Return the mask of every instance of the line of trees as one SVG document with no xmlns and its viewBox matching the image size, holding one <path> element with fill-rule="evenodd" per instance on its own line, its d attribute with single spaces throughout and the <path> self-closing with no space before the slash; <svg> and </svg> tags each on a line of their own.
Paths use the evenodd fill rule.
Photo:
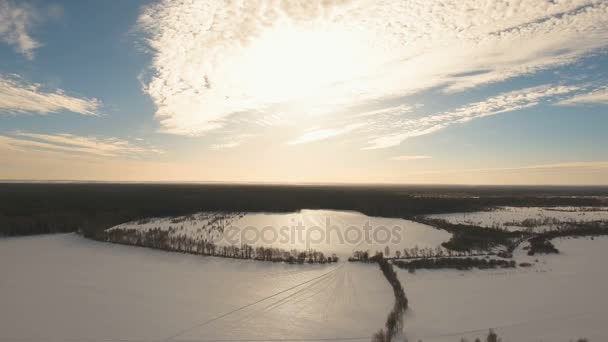
<svg viewBox="0 0 608 342">
<path fill-rule="evenodd" d="M 561 237 L 574 237 L 595 236 L 608 235 L 608 221 L 592 221 L 590 222 L 573 222 L 565 224 L 556 229 L 536 234 L 535 236 L 528 240 L 530 244 L 528 252 L 528 255 L 534 255 L 537 253 L 549 254 L 554 253 L 559 253 L 559 251 L 550 240 Z"/>
<path fill-rule="evenodd" d="M 339 258 L 334 254 L 327 256 L 323 253 L 312 249 L 304 251 L 295 249 L 289 250 L 278 248 L 260 246 L 256 247 L 245 244 L 239 246 L 229 245 L 217 245 L 211 241 L 204 239 L 199 240 L 183 235 L 173 236 L 170 231 L 157 228 L 144 231 L 133 229 L 112 229 L 107 231 L 102 235 L 96 236 L 100 241 L 144 247 L 169 251 L 211 256 L 240 259 L 248 259 L 260 261 L 279 262 L 284 262 L 292 264 L 321 264 L 338 262 Z"/>
<path fill-rule="evenodd" d="M 384 255 L 386 259 L 399 260 L 423 259 L 434 258 L 455 258 L 472 257 L 493 256 L 497 256 L 505 258 L 511 258 L 510 253 L 502 252 L 466 251 L 455 251 L 444 248 L 440 246 L 433 248 L 429 247 L 423 248 L 417 246 L 410 248 L 405 248 L 402 250 L 396 250 L 393 257 L 389 257 L 390 253 L 390 249 L 386 247 L 383 255 Z M 370 262 L 370 252 L 367 250 L 362 251 L 358 250 L 354 250 L 351 257 L 347 258 L 349 262 Z M 380 253 L 378 250 L 376 254 Z"/>
<path fill-rule="evenodd" d="M 511 232 L 503 229 L 482 227 L 478 226 L 451 223 L 445 220 L 440 219 L 436 219 L 420 216 L 415 216 L 414 221 L 435 227 L 452 233 L 452 237 L 449 241 L 442 243 L 443 247 L 449 250 L 458 251 L 478 251 L 489 250 L 498 246 L 505 246 L 508 250 L 512 250 L 516 242 L 522 238 L 530 235 L 530 232 L 515 231 Z"/>
<path fill-rule="evenodd" d="M 411 273 L 418 269 L 446 269 L 469 270 L 473 268 L 484 269 L 507 268 L 516 268 L 516 263 L 512 260 L 478 258 L 453 258 L 445 257 L 443 258 L 433 258 L 417 259 L 409 261 L 396 260 L 392 263 L 399 268 L 408 270 Z"/>
<path fill-rule="evenodd" d="M 372 338 L 372 342 L 389 342 L 394 340 L 398 333 L 402 331 L 403 327 L 403 313 L 408 309 L 408 301 L 403 288 L 398 278 L 397 274 L 390 263 L 385 259 L 382 253 L 378 253 L 370 259 L 373 262 L 377 262 L 383 274 L 393 289 L 395 300 L 392 311 L 388 315 L 384 328 L 375 333 Z"/>
</svg>

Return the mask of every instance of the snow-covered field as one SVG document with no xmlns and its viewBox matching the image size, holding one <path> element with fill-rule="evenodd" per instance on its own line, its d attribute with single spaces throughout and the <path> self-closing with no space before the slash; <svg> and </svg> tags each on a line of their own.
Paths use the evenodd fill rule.
<svg viewBox="0 0 608 342">
<path fill-rule="evenodd" d="M 219 245 L 240 245 L 241 241 L 253 246 L 271 246 L 288 250 L 293 249 L 304 250 L 312 248 L 325 253 L 334 253 L 343 258 L 350 256 L 354 250 L 383 250 L 387 245 L 392 250 L 416 247 L 424 248 L 429 247 L 433 248 L 450 239 L 451 234 L 420 223 L 402 219 L 371 217 L 356 212 L 321 210 L 304 210 L 294 213 L 236 213 L 232 214 L 200 213 L 188 217 L 166 218 L 158 218 L 121 224 L 109 229 L 135 229 L 144 231 L 156 228 L 170 231 L 172 236 L 185 236 L 198 240 L 205 239 L 214 241 Z"/>
<path fill-rule="evenodd" d="M 458 342 L 462 336 L 472 341 L 477 337 L 484 337 L 489 328 L 494 328 L 504 342 L 567 342 L 584 336 L 593 342 L 608 341 L 608 269 L 605 264 L 608 259 L 608 237 L 596 238 L 592 240 L 587 238 L 575 239 L 557 239 L 553 242 L 562 254 L 556 255 L 528 257 L 522 250 L 516 251 L 515 258 L 518 262 L 529 261 L 536 265 L 531 268 L 518 268 L 514 270 L 460 272 L 456 271 L 417 271 L 415 275 L 399 269 L 398 273 L 410 303 L 410 311 L 405 314 L 405 329 L 411 341 L 438 342 Z"/>
<path fill-rule="evenodd" d="M 341 338 L 365 341 L 382 326 L 393 303 L 392 291 L 376 265 L 345 263 L 334 265 L 292 265 L 196 256 L 92 241 L 73 234 L 0 239 L 0 341 L 128 341 L 313 339 L 328 339 Z"/>
<path fill-rule="evenodd" d="M 604 220 L 608 220 L 608 207 L 502 207 L 495 210 L 466 213 L 456 213 L 429 215 L 428 217 L 446 220 L 451 223 L 475 225 L 485 227 L 507 229 L 512 231 L 529 229 L 531 224 L 535 231 L 545 230 L 554 228 L 562 223 L 575 222 L 584 222 Z"/>
<path fill-rule="evenodd" d="M 228 341 L 281 339 L 310 341 L 338 339 L 368 341 L 372 333 L 382 327 L 393 302 L 392 290 L 376 266 L 356 263 L 342 263 L 331 265 L 294 265 L 196 256 L 92 241 L 73 234 L 0 239 L 0 341 Z M 528 257 L 522 249 L 515 252 L 515 260 L 532 262 L 535 267 L 510 270 L 474 271 L 417 271 L 414 275 L 402 270 L 397 270 L 411 307 L 405 316 L 405 331 L 410 341 L 439 342 L 459 342 L 461 337 L 472 338 L 485 335 L 488 328 L 495 328 L 505 342 L 566 342 L 579 337 L 588 337 L 591 342 L 608 340 L 608 274 L 605 263 L 608 258 L 608 237 L 591 239 L 558 239 L 553 242 L 562 254 Z"/>
</svg>

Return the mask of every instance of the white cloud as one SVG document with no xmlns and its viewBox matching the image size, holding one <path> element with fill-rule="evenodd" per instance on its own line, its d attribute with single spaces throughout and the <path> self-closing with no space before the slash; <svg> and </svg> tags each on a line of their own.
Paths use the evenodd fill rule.
<svg viewBox="0 0 608 342">
<path fill-rule="evenodd" d="M 416 107 L 405 104 L 400 104 L 402 105 L 398 105 L 391 107 L 389 107 L 367 111 L 355 114 L 355 117 L 361 117 L 365 118 L 376 117 L 382 117 L 384 118 L 394 116 L 400 116 L 405 113 L 409 113 L 413 111 Z M 420 105 L 416 106 L 419 107 L 423 107 Z"/>
<path fill-rule="evenodd" d="M 296 145 L 308 143 L 323 140 L 345 134 L 349 133 L 366 125 L 365 123 L 350 124 L 343 128 L 317 129 L 313 129 L 303 134 L 297 138 L 288 142 L 289 145 Z"/>
<path fill-rule="evenodd" d="M 156 116 L 166 131 L 178 134 L 199 134 L 224 126 L 227 117 L 246 112 L 256 112 L 266 116 L 277 107 L 305 116 L 330 113 L 334 110 L 412 93 L 432 87 L 444 87 L 445 91 L 454 92 L 571 63 L 608 45 L 608 2 L 599 0 L 575 0 L 553 1 L 524 0 L 488 1 L 475 0 L 395 1 L 265 1 L 245 2 L 164 0 L 145 8 L 138 21 L 153 55 L 152 74 L 145 89 L 157 106 Z M 318 136 L 332 135 L 321 131 Z"/>
<path fill-rule="evenodd" d="M 423 160 L 432 159 L 432 156 L 424 155 L 401 155 L 399 156 L 395 156 L 390 158 L 391 160 L 398 161 L 406 161 L 419 160 Z"/>
<path fill-rule="evenodd" d="M 41 45 L 39 42 L 32 38 L 28 32 L 31 28 L 38 20 L 38 12 L 33 8 L 23 3 L 15 3 L 9 0 L 0 0 L 0 41 L 13 46 L 17 52 L 22 54 L 29 59 L 33 59 L 33 51 Z"/>
<path fill-rule="evenodd" d="M 558 105 L 569 105 L 592 104 L 608 104 L 608 87 L 604 87 L 602 88 L 596 89 L 590 92 L 576 95 L 558 102 Z"/>
<path fill-rule="evenodd" d="M 364 149 L 378 149 L 396 146 L 406 139 L 433 133 L 453 125 L 468 122 L 472 120 L 502 113 L 514 111 L 536 106 L 544 99 L 550 99 L 556 96 L 571 93 L 579 88 L 572 86 L 554 86 L 546 85 L 522 89 L 497 95 L 483 101 L 472 103 L 454 110 L 423 117 L 413 118 L 408 118 L 397 121 L 388 122 L 375 129 L 384 130 L 382 134 L 370 140 Z"/>
<path fill-rule="evenodd" d="M 254 134 L 235 134 L 237 135 L 230 134 L 226 134 L 226 136 L 221 142 L 211 145 L 211 149 L 225 149 L 234 148 L 242 145 L 242 143 L 251 138 L 258 136 Z"/>
<path fill-rule="evenodd" d="M 97 110 L 101 106 L 101 102 L 94 98 L 77 97 L 68 95 L 61 89 L 57 89 L 53 91 L 45 91 L 40 84 L 27 82 L 18 77 L 7 77 L 0 75 L 0 111 L 19 114 L 28 113 L 45 114 L 62 111 L 68 111 L 85 115 L 96 115 Z"/>
<path fill-rule="evenodd" d="M 0 144 L 4 147 L 19 150 L 24 152 L 37 151 L 44 151 L 62 154 L 72 155 L 74 154 L 101 157 L 140 157 L 149 154 L 158 154 L 163 152 L 159 150 L 151 147 L 135 144 L 126 140 L 110 137 L 103 138 L 87 136 L 80 136 L 69 134 L 43 134 L 22 132 L 18 132 L 11 135 L 0 135 Z"/>
</svg>

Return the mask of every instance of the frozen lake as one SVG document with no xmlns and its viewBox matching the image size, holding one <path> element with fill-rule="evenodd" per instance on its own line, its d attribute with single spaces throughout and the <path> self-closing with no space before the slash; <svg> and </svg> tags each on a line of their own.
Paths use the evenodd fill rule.
<svg viewBox="0 0 608 342">
<path fill-rule="evenodd" d="M 303 210 L 295 213 L 235 213 L 225 214 L 204 212 L 186 217 L 155 218 L 125 223 L 110 229 L 133 229 L 144 231 L 157 228 L 171 232 L 171 236 L 186 236 L 199 241 L 204 239 L 216 241 L 218 245 L 233 245 L 238 246 L 243 242 L 253 246 L 271 246 L 288 250 L 292 249 L 305 250 L 312 248 L 327 254 L 335 253 L 342 258 L 350 257 L 354 250 L 384 251 L 386 245 L 392 251 L 415 247 L 426 248 L 435 248 L 451 238 L 451 234 L 445 231 L 436 229 L 430 226 L 403 219 L 372 217 L 356 212 L 323 210 Z"/>
<path fill-rule="evenodd" d="M 145 341 L 184 340 L 295 339 L 325 339 L 344 338 L 365 341 L 382 326 L 393 302 L 392 290 L 376 265 L 345 263 L 334 265 L 294 265 L 204 257 L 91 241 L 74 234 L 0 239 L 0 341 L 105 341 L 128 340 Z"/>
</svg>

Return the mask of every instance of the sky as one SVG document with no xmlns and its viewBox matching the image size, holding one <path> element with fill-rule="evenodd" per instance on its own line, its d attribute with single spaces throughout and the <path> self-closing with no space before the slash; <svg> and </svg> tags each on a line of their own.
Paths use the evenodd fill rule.
<svg viewBox="0 0 608 342">
<path fill-rule="evenodd" d="M 228 1 L 158 0 L 154 1 L 0 0 L 0 180 L 158 181 L 163 182 L 469 184 L 541 184 L 608 185 L 608 0 L 286 0 Z"/>
</svg>

